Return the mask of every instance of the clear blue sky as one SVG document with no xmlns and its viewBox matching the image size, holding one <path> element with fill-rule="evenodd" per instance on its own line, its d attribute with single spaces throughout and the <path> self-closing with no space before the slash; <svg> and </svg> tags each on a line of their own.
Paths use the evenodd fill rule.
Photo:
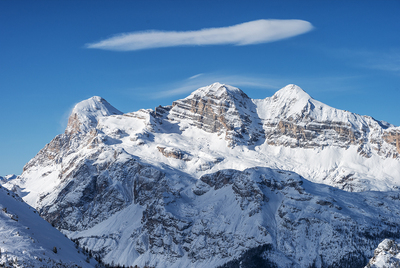
<svg viewBox="0 0 400 268">
<path fill-rule="evenodd" d="M 65 129 L 69 112 L 76 103 L 95 95 L 101 96 L 122 112 L 131 112 L 143 108 L 153 108 L 159 105 L 170 105 L 174 100 L 186 97 L 193 90 L 217 81 L 239 87 L 252 98 L 263 98 L 271 96 L 278 89 L 290 83 L 297 84 L 316 99 L 334 107 L 372 116 L 400 126 L 400 1 L 224 1 L 220 0 L 184 1 L 175 0 L 155 1 L 14 1 L 0 0 L 0 127 L 0 175 L 21 174 L 23 166 L 42 148 Z M 195 31 L 197 38 L 203 38 L 209 28 L 216 28 L 226 40 L 218 44 L 179 45 L 181 41 L 172 41 L 169 47 L 154 47 L 145 40 L 140 49 L 119 51 L 117 46 L 102 46 L 100 41 L 122 38 L 120 34 L 144 32 L 150 30 L 177 32 Z M 242 45 L 250 36 L 238 34 L 239 41 L 231 40 L 235 34 L 226 33 L 227 27 L 244 23 L 270 19 L 281 20 L 301 20 L 314 28 L 274 42 L 260 41 L 256 44 Z M 157 32 L 146 32 L 145 37 L 157 43 Z M 262 27 L 254 34 L 257 38 L 262 35 Z M 168 35 L 161 43 L 169 41 L 174 36 Z"/>
</svg>

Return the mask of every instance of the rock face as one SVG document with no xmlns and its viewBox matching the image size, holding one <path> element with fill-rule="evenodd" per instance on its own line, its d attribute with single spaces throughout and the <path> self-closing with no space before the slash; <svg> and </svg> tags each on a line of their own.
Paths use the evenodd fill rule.
<svg viewBox="0 0 400 268">
<path fill-rule="evenodd" d="M 210 86 L 198 89 L 185 99 L 173 102 L 169 118 L 175 120 L 189 120 L 195 126 L 205 131 L 213 133 L 224 134 L 229 146 L 233 146 L 237 144 L 241 144 L 252 145 L 264 137 L 264 132 L 261 126 L 261 122 L 256 113 L 256 106 L 248 96 L 239 89 L 223 84 L 215 83 Z"/>
<path fill-rule="evenodd" d="M 296 85 L 289 85 L 277 92 L 271 97 L 261 100 L 251 100 L 242 90 L 229 86 L 216 83 L 210 86 L 198 89 L 185 99 L 174 102 L 168 118 L 172 120 L 188 120 L 193 125 L 210 133 L 224 134 L 229 146 L 240 144 L 250 145 L 266 142 L 271 145 L 298 148 L 322 148 L 328 146 L 334 146 L 347 149 L 351 145 L 358 146 L 358 152 L 365 157 L 370 157 L 372 150 L 385 157 L 399 158 L 399 145 L 397 137 L 399 130 L 393 129 L 392 125 L 377 121 L 371 117 L 358 115 L 347 111 L 338 110 L 312 99 L 309 95 Z"/>
<path fill-rule="evenodd" d="M 345 111 L 335 109 L 313 99 L 296 85 L 288 85 L 267 99 L 253 100 L 237 88 L 217 83 L 197 90 L 186 98 L 175 102 L 169 106 L 123 114 L 98 96 L 77 104 L 72 113 L 65 133 L 57 136 L 28 163 L 19 177 L 3 182 L 5 186 L 16 191 L 48 221 L 72 238 L 104 257 L 105 262 L 114 264 L 165 267 L 237 267 L 242 263 L 255 263 L 267 267 L 363 267 L 373 255 L 373 250 L 385 238 L 395 239 L 399 237 L 399 203 L 400 171 L 398 146 L 400 129 L 392 125 Z"/>
<path fill-rule="evenodd" d="M 270 98 L 256 101 L 258 107 L 263 107 L 259 113 L 260 117 L 264 124 L 267 142 L 273 145 L 306 148 L 313 148 L 333 146 L 347 149 L 351 145 L 358 146 L 358 152 L 365 157 L 370 157 L 372 149 L 385 157 L 389 154 L 394 157 L 399 157 L 395 147 L 391 143 L 384 139 L 384 145 L 382 142 L 382 134 L 389 128 L 394 126 L 380 122 L 368 116 L 362 116 L 346 111 L 335 109 L 313 99 L 309 95 L 296 85 L 289 85 L 276 93 Z M 378 139 L 381 142 L 377 147 L 372 140 Z"/>
<path fill-rule="evenodd" d="M 69 180 L 53 201 L 53 196 L 42 196 L 38 204 L 46 204 L 41 207 L 40 212 L 52 224 L 66 230 L 75 231 L 89 228 L 97 224 L 116 212 L 121 210 L 131 203 L 138 203 L 144 205 L 146 200 L 160 195 L 163 193 L 151 191 L 153 184 L 162 183 L 161 179 L 165 175 L 158 170 L 151 167 L 142 165 L 133 160 L 122 163 L 118 160 L 126 155 L 115 154 L 115 161 L 108 166 L 96 165 L 94 160 L 89 159 L 79 164 L 70 176 L 75 179 Z M 162 191 L 168 191 L 165 187 Z M 118 178 L 116 181 L 112 178 Z"/>
<path fill-rule="evenodd" d="M 133 193 L 133 199 L 116 213 L 110 212 L 106 220 L 79 227 L 79 231 L 69 232 L 70 237 L 79 240 L 81 245 L 93 249 L 96 254 L 102 254 L 107 262 L 113 262 L 128 265 L 149 265 L 159 267 L 181 267 L 186 266 L 203 267 L 206 263 L 212 267 L 222 266 L 241 261 L 246 256 L 250 255 L 252 260 L 261 260 L 279 267 L 357 267 L 363 267 L 372 256 L 374 247 L 385 237 L 394 238 L 399 236 L 398 218 L 390 216 L 400 214 L 398 193 L 350 193 L 331 187 L 314 184 L 291 172 L 261 168 L 248 169 L 243 171 L 225 170 L 203 176 L 198 180 L 182 180 L 186 183 L 177 187 L 177 181 L 169 174 L 159 174 L 155 176 L 140 177 L 133 172 L 129 173 L 132 164 L 128 161 L 117 169 L 131 177 L 133 185 L 124 189 Z M 83 213 L 80 221 L 87 222 L 88 214 Z M 109 200 L 101 202 L 99 198 L 96 202 L 110 205 Z M 94 211 L 89 203 L 86 211 Z M 71 218 L 71 215 L 63 215 L 59 218 Z M 97 195 L 93 190 L 89 195 Z M 258 254 L 251 254 L 254 250 Z"/>
<path fill-rule="evenodd" d="M 169 157 L 186 161 L 190 161 L 190 156 L 188 153 L 184 152 L 179 149 L 174 148 L 170 147 L 162 147 L 158 146 L 157 149 L 158 147 L 159 152 L 161 152 L 164 156 L 169 158 Z"/>
<path fill-rule="evenodd" d="M 386 131 L 383 136 L 383 138 L 385 142 L 394 146 L 396 146 L 397 152 L 398 153 L 400 154 L 400 131 L 398 130 L 394 130 L 390 131 Z M 396 155 L 393 155 L 393 157 L 396 157 Z"/>
</svg>

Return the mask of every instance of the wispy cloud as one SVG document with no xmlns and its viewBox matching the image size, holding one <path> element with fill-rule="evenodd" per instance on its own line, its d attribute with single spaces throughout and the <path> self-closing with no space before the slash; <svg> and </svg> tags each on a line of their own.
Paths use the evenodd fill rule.
<svg viewBox="0 0 400 268">
<path fill-rule="evenodd" d="M 305 33 L 313 29 L 312 23 L 302 20 L 256 20 L 228 27 L 214 28 L 209 28 L 196 31 L 160 31 L 156 30 L 141 32 L 123 33 L 95 43 L 86 44 L 87 48 L 121 51 L 128 51 L 154 48 L 180 46 L 223 45 L 231 44 L 240 46 L 263 43 L 276 41 Z"/>
<path fill-rule="evenodd" d="M 397 75 L 400 75 L 400 51 L 397 49 L 389 49 L 384 51 L 361 49 L 357 50 L 351 49 L 330 49 L 326 51 L 335 57 L 338 57 L 348 61 L 351 65 L 363 68 L 384 71 Z"/>
<path fill-rule="evenodd" d="M 199 77 L 203 75 L 203 73 L 199 73 L 201 74 L 192 75 L 194 76 L 189 77 L 189 79 L 194 79 Z"/>
<path fill-rule="evenodd" d="M 168 86 L 164 86 L 168 89 L 161 91 L 157 92 L 157 94 L 152 94 L 152 97 L 157 99 L 162 98 L 175 96 L 184 94 L 188 94 L 201 87 L 206 86 L 215 82 L 219 82 L 224 84 L 228 84 L 237 87 L 242 87 L 258 89 L 265 89 L 274 92 L 282 87 L 283 82 L 278 79 L 267 79 L 253 76 L 237 75 L 204 74 L 195 75 L 183 81 Z"/>
<path fill-rule="evenodd" d="M 400 74 L 400 52 L 398 51 L 390 51 L 386 52 L 380 53 L 373 52 L 363 54 L 366 56 L 365 63 L 364 67 L 380 70 L 392 72 L 399 74 Z"/>
<path fill-rule="evenodd" d="M 297 84 L 313 96 L 314 94 L 320 98 L 326 94 L 346 94 L 357 91 L 359 87 L 353 85 L 364 78 L 361 76 L 306 76 L 286 76 L 282 77 L 274 75 L 242 75 L 214 73 L 202 73 L 178 82 L 163 85 L 164 90 L 156 92 L 149 93 L 148 98 L 159 99 L 178 96 L 179 98 L 184 97 L 199 88 L 218 82 L 240 88 L 245 92 L 252 92 L 252 98 L 264 98 L 272 95 L 278 90 L 289 84 Z"/>
</svg>

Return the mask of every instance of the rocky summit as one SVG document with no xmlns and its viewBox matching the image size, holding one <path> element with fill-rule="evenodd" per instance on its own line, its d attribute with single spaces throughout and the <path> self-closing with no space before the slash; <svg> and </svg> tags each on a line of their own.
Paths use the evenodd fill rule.
<svg viewBox="0 0 400 268">
<path fill-rule="evenodd" d="M 361 267 L 375 265 L 377 258 L 390 247 L 379 243 L 400 238 L 400 128 L 374 118 L 336 109 L 315 100 L 297 85 L 288 85 L 266 99 L 251 99 L 241 90 L 232 86 L 215 83 L 196 90 L 186 98 L 173 102 L 171 106 L 157 107 L 124 114 L 100 97 L 93 97 L 76 105 L 69 119 L 65 133 L 58 135 L 37 154 L 24 168 L 23 174 L 15 178 L 2 181 L 3 185 L 17 193 L 44 218 L 68 236 L 101 257 L 104 262 L 129 266 L 186 267 Z"/>
</svg>

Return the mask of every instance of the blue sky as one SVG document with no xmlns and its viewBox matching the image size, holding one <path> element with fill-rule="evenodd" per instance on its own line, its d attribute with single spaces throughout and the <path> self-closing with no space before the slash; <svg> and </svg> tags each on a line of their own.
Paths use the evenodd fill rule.
<svg viewBox="0 0 400 268">
<path fill-rule="evenodd" d="M 299 85 L 314 98 L 334 107 L 372 116 L 400 126 L 400 18 L 400 1 L 224 1 L 220 0 L 186 1 L 173 0 L 157 1 L 12 1 L 0 0 L 0 124 L 0 175 L 20 174 L 24 165 L 53 138 L 64 131 L 69 113 L 76 103 L 95 95 L 103 97 L 123 113 L 170 104 L 177 99 L 184 98 L 197 88 L 217 81 L 239 87 L 252 98 L 266 98 L 290 82 Z"/>
</svg>

